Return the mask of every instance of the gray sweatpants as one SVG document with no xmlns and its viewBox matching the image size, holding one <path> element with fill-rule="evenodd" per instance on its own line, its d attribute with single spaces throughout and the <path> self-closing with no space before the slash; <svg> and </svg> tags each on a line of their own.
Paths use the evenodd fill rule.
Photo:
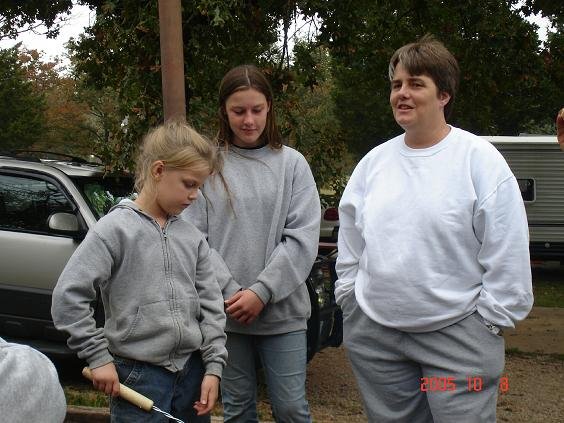
<svg viewBox="0 0 564 423">
<path fill-rule="evenodd" d="M 487 328 L 477 312 L 454 324 L 436 331 L 421 333 L 405 332 L 383 326 L 370 319 L 360 308 L 352 293 L 343 305 L 344 323 L 344 344 L 356 378 L 369 422 L 374 423 L 395 422 L 415 423 L 424 422 L 447 423 L 487 423 L 496 421 L 497 388 L 504 365 L 504 340 L 502 336 L 496 335 Z"/>
</svg>

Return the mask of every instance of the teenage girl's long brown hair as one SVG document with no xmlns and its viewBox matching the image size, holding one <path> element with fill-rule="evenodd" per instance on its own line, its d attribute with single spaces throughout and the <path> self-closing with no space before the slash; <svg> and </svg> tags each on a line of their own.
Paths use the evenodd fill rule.
<svg viewBox="0 0 564 423">
<path fill-rule="evenodd" d="M 252 65 L 240 65 L 227 72 L 220 83 L 219 96 L 219 129 L 217 139 L 219 145 L 226 147 L 233 142 L 233 132 L 230 127 L 225 106 L 227 100 L 233 93 L 252 88 L 256 90 L 264 95 L 270 107 L 267 117 L 266 124 L 263 134 L 261 134 L 261 139 L 272 148 L 278 149 L 282 147 L 282 139 L 277 126 L 275 115 L 272 88 L 268 81 L 262 72 L 256 67 Z"/>
</svg>

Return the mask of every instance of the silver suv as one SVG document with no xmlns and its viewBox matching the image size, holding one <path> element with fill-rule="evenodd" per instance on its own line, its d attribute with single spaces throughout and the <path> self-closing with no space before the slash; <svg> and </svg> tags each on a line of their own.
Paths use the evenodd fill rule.
<svg viewBox="0 0 564 423">
<path fill-rule="evenodd" d="M 133 178 L 129 175 L 106 175 L 102 166 L 71 157 L 47 158 L 49 154 L 39 154 L 39 158 L 17 155 L 0 155 L 0 337 L 27 344 L 53 356 L 66 356 L 72 354 L 66 345 L 66 335 L 53 327 L 50 311 L 52 290 L 64 266 L 87 232 L 116 203 L 133 193 Z M 333 292 L 336 275 L 334 269 L 336 255 L 333 244 L 320 244 L 320 254 L 306 282 L 312 306 L 312 315 L 308 322 L 308 358 L 311 359 L 316 352 L 328 346 L 339 346 L 342 338 L 341 311 L 335 303 Z M 104 317 L 101 301 L 95 301 L 91 307 L 98 323 L 102 326 Z"/>
<path fill-rule="evenodd" d="M 129 175 L 111 176 L 106 175 L 102 166 L 71 157 L 60 159 L 40 159 L 18 155 L 0 155 L 0 337 L 28 344 L 53 355 L 68 354 L 65 335 L 54 328 L 50 315 L 51 292 L 64 266 L 87 232 L 113 205 L 133 192 L 133 180 Z M 101 310 L 101 305 L 93 304 L 93 310 Z"/>
</svg>

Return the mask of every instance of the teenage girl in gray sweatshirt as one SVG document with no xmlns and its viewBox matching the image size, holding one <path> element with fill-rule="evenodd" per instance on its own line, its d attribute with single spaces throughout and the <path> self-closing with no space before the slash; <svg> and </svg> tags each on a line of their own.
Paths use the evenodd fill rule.
<svg viewBox="0 0 564 423">
<path fill-rule="evenodd" d="M 202 233 L 191 223 L 176 217 L 197 198 L 198 189 L 216 166 L 216 149 L 185 123 L 168 123 L 150 132 L 146 137 L 137 163 L 136 186 L 140 196 L 134 201 L 124 200 L 103 217 L 89 233 L 68 262 L 53 293 L 52 314 L 56 327 L 69 333 L 68 344 L 91 367 L 94 387 L 113 396 L 111 403 L 112 421 L 150 421 L 152 415 L 116 397 L 120 381 L 153 400 L 158 408 L 186 421 L 195 422 L 209 421 L 209 413 L 217 399 L 219 382 L 226 359 L 223 299 L 211 266 L 209 247 Z M 97 329 L 90 305 L 99 287 L 105 310 L 105 326 Z"/>
<path fill-rule="evenodd" d="M 306 358 L 306 325 L 310 312 L 310 300 L 305 282 L 316 257 L 319 237 L 320 203 L 315 183 L 307 162 L 300 153 L 282 144 L 275 120 L 272 91 L 264 75 L 255 66 L 239 66 L 225 74 L 220 87 L 220 121 L 219 142 L 222 147 L 223 168 L 221 173 L 209 179 L 202 189 L 203 194 L 193 206 L 185 212 L 187 220 L 194 222 L 207 236 L 212 252 L 212 262 L 223 292 L 227 315 L 227 346 L 229 357 L 221 384 L 225 422 L 257 423 L 255 361 L 259 357 L 265 371 L 273 414 L 277 421 L 292 422 L 310 422 L 311 418 L 305 394 Z"/>
</svg>

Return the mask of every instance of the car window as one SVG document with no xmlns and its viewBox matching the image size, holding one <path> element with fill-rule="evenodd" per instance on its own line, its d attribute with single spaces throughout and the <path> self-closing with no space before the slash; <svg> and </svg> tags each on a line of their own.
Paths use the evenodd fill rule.
<svg viewBox="0 0 564 423">
<path fill-rule="evenodd" d="M 74 177 L 73 181 L 78 188 L 82 193 L 87 203 L 97 219 L 99 219 L 109 212 L 112 207 L 117 204 L 123 199 L 128 198 L 132 199 L 135 198 L 134 190 L 133 186 L 134 182 L 132 178 L 127 176 L 113 177 L 115 176 L 108 176 L 104 177 Z"/>
<path fill-rule="evenodd" d="M 50 232 L 47 222 L 49 217 L 54 213 L 59 212 L 73 213 L 75 208 L 64 193 L 53 183 L 47 180 L 20 175 L 14 175 L 0 174 L 0 229 L 17 230 L 44 233 Z"/>
</svg>

